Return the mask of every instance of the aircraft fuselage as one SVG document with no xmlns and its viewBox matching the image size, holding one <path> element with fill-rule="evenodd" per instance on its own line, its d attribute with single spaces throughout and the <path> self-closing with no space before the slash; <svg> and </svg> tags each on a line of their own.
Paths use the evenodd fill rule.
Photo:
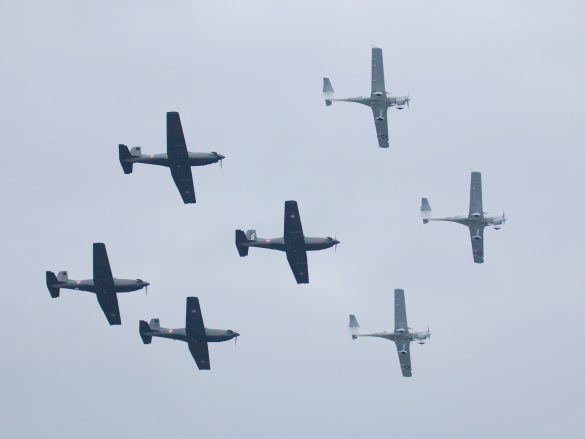
<svg viewBox="0 0 585 439">
<path fill-rule="evenodd" d="M 88 279 L 84 280 L 73 280 L 61 281 L 51 286 L 64 289 L 70 289 L 90 292 L 95 293 L 97 289 L 93 279 Z M 130 292 L 139 290 L 149 285 L 148 282 L 145 282 L 139 279 L 120 279 L 114 278 L 114 292 L 119 293 Z"/>
<path fill-rule="evenodd" d="M 429 218 L 428 221 L 440 221 L 453 222 L 461 224 L 469 227 L 472 226 L 493 227 L 498 230 L 505 222 L 505 218 L 502 216 L 487 217 L 477 214 L 479 215 L 470 215 L 467 217 L 460 216 L 440 218 Z"/>
<path fill-rule="evenodd" d="M 129 163 L 140 163 L 163 166 L 169 167 L 171 163 L 166 153 L 162 153 L 158 154 L 143 154 L 139 156 L 132 155 L 128 158 L 124 160 Z M 189 166 L 203 166 L 216 163 L 225 158 L 222 154 L 212 153 L 188 152 L 188 162 Z"/>
<path fill-rule="evenodd" d="M 142 333 L 146 336 L 165 338 L 187 342 L 190 340 L 187 337 L 185 328 L 178 328 L 174 329 L 161 327 L 158 329 L 152 329 Z M 225 330 L 205 328 L 206 335 L 204 342 L 220 342 L 227 341 L 240 335 L 238 333 L 231 330 Z"/>
<path fill-rule="evenodd" d="M 356 337 L 373 337 L 384 338 L 393 341 L 398 342 L 403 341 L 414 342 L 412 341 L 420 342 L 426 340 L 430 336 L 429 332 L 396 332 L 392 333 L 384 332 L 378 332 L 380 333 L 364 334 L 355 334 Z"/>
<path fill-rule="evenodd" d="M 242 244 L 250 247 L 254 247 L 271 249 L 283 251 L 286 251 L 286 245 L 284 237 L 270 239 L 258 238 L 253 241 L 249 241 Z M 330 238 L 304 237 L 305 247 L 305 251 L 316 251 L 329 248 L 339 243 L 339 242 L 334 239 Z"/>
</svg>

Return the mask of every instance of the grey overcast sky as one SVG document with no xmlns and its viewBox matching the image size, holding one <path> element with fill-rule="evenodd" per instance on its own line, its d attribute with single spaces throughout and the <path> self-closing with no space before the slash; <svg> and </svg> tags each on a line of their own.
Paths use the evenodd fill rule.
<svg viewBox="0 0 585 439">
<path fill-rule="evenodd" d="M 4 332 L 0 354 L 0 436 L 30 438 L 379 438 L 583 438 L 584 384 L 583 201 L 584 3 L 580 1 L 349 0 L 331 1 L 13 1 L 1 0 L 0 5 L 1 79 L 0 119 L 2 150 L 0 165 L 2 294 L 0 300 Z M 183 206 L 167 169 L 137 165 L 132 176 L 122 174 L 116 144 L 141 145 L 144 152 L 164 152 L 166 111 L 179 111 L 190 151 L 217 151 L 227 156 L 224 165 L 193 169 L 198 204 Z M 336 254 L 331 250 L 309 254 L 311 285 L 297 286 L 282 253 L 251 249 L 249 257 L 239 258 L 234 243 L 234 228 L 256 228 L 260 236 L 281 236 L 284 200 L 297 199 L 307 235 L 336 235 L 341 242 Z M 91 242 L 105 241 L 116 277 L 140 277 L 152 283 L 147 297 L 141 291 L 119 297 L 123 326 L 109 328 L 93 294 L 65 291 L 54 301 L 45 287 L 44 270 L 67 270 L 73 279 L 92 276 Z M 138 336 L 138 320 L 159 317 L 164 326 L 183 327 L 186 295 L 199 296 L 206 326 L 239 330 L 239 343 L 210 344 L 212 372 L 199 372 L 185 344 L 157 339 L 145 347 Z M 369 94 L 371 45 L 383 47 L 388 90 L 412 95 L 411 110 L 389 112 L 391 150 L 378 149 L 371 114 L 366 107 L 342 102 L 326 109 L 321 97 L 321 77 L 330 76 L 338 97 Z M 421 225 L 419 210 L 420 196 L 428 196 L 436 215 L 465 214 L 468 206 L 469 172 L 482 171 L 485 209 L 493 214 L 505 209 L 510 221 L 502 231 L 485 231 L 486 264 L 473 265 L 467 229 L 454 224 Z M 413 379 L 402 379 L 394 344 L 378 339 L 350 340 L 347 329 L 348 313 L 356 313 L 364 330 L 393 329 L 393 288 L 405 288 L 409 325 L 434 333 L 427 346 L 412 345 Z"/>
</svg>

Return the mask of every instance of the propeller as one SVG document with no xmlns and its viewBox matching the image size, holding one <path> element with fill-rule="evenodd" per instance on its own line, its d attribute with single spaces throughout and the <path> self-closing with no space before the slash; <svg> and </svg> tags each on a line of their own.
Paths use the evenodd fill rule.
<svg viewBox="0 0 585 439">
<path fill-rule="evenodd" d="M 406 98 L 407 107 L 409 110 L 409 106 L 410 100 L 409 93 Z"/>
<path fill-rule="evenodd" d="M 234 337 L 234 347 L 237 347 L 237 340 L 239 336 L 240 335 Z M 235 332 L 239 334 L 237 330 Z"/>
<path fill-rule="evenodd" d="M 337 242 L 338 242 L 336 238 L 336 234 L 334 239 L 336 243 L 334 246 L 334 253 L 336 253 L 337 249 L 337 244 L 338 246 Z"/>
<path fill-rule="evenodd" d="M 430 329 L 430 324 L 427 329 L 427 337 L 430 341 L 431 336 Z"/>
</svg>

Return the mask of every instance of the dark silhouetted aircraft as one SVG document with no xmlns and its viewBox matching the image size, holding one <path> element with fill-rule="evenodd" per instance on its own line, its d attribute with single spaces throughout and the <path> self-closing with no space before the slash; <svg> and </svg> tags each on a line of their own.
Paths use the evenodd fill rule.
<svg viewBox="0 0 585 439">
<path fill-rule="evenodd" d="M 125 174 L 133 173 L 133 163 L 141 163 L 169 167 L 174 181 L 180 193 L 185 204 L 196 202 L 191 166 L 202 166 L 220 162 L 226 157 L 215 152 L 207 153 L 188 152 L 182 128 L 179 113 L 175 112 L 167 112 L 167 153 L 149 155 L 141 153 L 141 147 L 135 147 L 129 150 L 127 146 L 122 144 L 119 145 L 119 157 L 121 165 Z"/>
<path fill-rule="evenodd" d="M 210 370 L 209 352 L 207 343 L 212 342 L 220 342 L 229 340 L 237 337 L 241 334 L 231 330 L 208 329 L 204 325 L 198 297 L 187 297 L 186 308 L 186 324 L 185 328 L 172 329 L 161 327 L 158 319 L 151 319 L 150 324 L 143 320 L 139 321 L 139 332 L 144 344 L 150 344 L 153 337 L 157 337 L 173 339 L 187 342 L 190 351 L 197 365 L 200 370 Z"/>
<path fill-rule="evenodd" d="M 284 230 L 284 237 L 268 239 L 258 238 L 255 230 L 249 230 L 245 233 L 241 230 L 236 230 L 235 240 L 239 255 L 243 257 L 248 255 L 249 248 L 254 247 L 285 251 L 289 264 L 298 284 L 305 283 L 309 283 L 307 256 L 307 251 L 313 251 L 326 249 L 341 243 L 335 239 L 330 237 L 322 238 L 304 237 L 297 201 L 285 201 L 285 207 Z"/>
<path fill-rule="evenodd" d="M 120 325 L 121 321 L 117 297 L 117 293 L 130 292 L 139 290 L 148 287 L 149 283 L 139 279 L 118 279 L 113 277 L 108 258 L 105 245 L 102 243 L 93 243 L 93 279 L 83 280 L 69 280 L 67 271 L 60 271 L 57 276 L 51 271 L 46 271 L 46 281 L 51 297 L 58 298 L 60 294 L 60 289 L 70 289 L 90 292 L 95 293 L 99 304 L 103 311 L 110 325 Z"/>
</svg>

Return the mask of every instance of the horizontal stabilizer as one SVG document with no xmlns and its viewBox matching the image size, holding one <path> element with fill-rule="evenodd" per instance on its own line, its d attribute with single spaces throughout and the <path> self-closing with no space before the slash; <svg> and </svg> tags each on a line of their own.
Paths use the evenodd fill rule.
<svg viewBox="0 0 585 439">
<path fill-rule="evenodd" d="M 331 106 L 334 93 L 334 92 L 330 79 L 325 77 L 324 79 L 323 77 L 323 97 L 325 100 L 327 106 Z"/>
<path fill-rule="evenodd" d="M 421 205 L 421 214 L 423 221 L 424 224 L 428 223 L 430 218 L 431 218 L 432 213 L 431 208 L 429 202 L 427 198 L 422 198 Z"/>
<path fill-rule="evenodd" d="M 151 329 L 146 321 L 140 319 L 139 324 L 139 332 L 141 337 L 144 344 L 150 344 L 152 340 L 152 336 L 146 334 L 147 331 L 148 333 Z"/>
<path fill-rule="evenodd" d="M 130 160 L 131 158 L 131 154 L 127 146 L 123 144 L 119 144 L 119 160 L 125 174 L 131 174 L 133 170 L 133 164 Z"/>
<path fill-rule="evenodd" d="M 241 257 L 244 257 L 248 255 L 249 247 L 246 245 L 249 241 L 245 233 L 241 230 L 236 230 L 235 235 L 235 241 L 238 252 Z"/>
</svg>

